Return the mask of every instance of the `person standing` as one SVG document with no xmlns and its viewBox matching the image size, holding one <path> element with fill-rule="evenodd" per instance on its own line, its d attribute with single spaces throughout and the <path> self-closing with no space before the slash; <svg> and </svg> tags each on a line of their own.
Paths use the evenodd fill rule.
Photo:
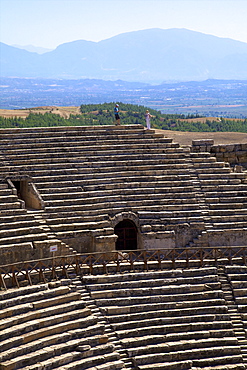
<svg viewBox="0 0 247 370">
<path fill-rule="evenodd" d="M 120 121 L 119 110 L 119 106 L 117 103 L 114 108 L 114 112 L 116 121 L 116 125 L 120 125 Z"/>
<path fill-rule="evenodd" d="M 145 117 L 147 129 L 150 130 L 151 126 L 150 119 L 151 119 L 151 115 L 148 110 L 146 110 Z"/>
</svg>

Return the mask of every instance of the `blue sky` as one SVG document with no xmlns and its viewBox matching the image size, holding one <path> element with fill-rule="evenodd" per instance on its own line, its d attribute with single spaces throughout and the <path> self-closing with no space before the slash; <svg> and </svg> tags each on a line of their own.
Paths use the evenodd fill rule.
<svg viewBox="0 0 247 370">
<path fill-rule="evenodd" d="M 60 44 L 80 39 L 92 41 L 98 41 L 112 37 L 121 33 L 151 28 L 184 28 L 217 36 L 235 39 L 240 41 L 247 42 L 247 0 L 0 0 L 0 41 L 10 45 L 31 45 L 53 49 Z"/>
</svg>

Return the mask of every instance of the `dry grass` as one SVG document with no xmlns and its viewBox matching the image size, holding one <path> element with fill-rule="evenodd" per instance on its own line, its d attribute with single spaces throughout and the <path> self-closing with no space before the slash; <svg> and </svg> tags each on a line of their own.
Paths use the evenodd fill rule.
<svg viewBox="0 0 247 370">
<path fill-rule="evenodd" d="M 0 109 L 0 116 L 8 118 L 15 117 L 26 118 L 30 113 L 41 114 L 49 113 L 58 114 L 63 117 L 65 118 L 69 118 L 70 114 L 80 114 L 80 108 L 78 107 L 61 107 L 51 106 L 48 106 L 44 107 L 39 107 L 27 109 L 15 110 Z"/>
<path fill-rule="evenodd" d="M 156 130 L 156 132 L 161 132 L 167 137 L 168 137 L 172 138 L 174 142 L 178 142 L 181 145 L 190 145 L 192 144 L 192 140 L 207 139 L 213 139 L 215 145 L 222 144 L 247 143 L 247 134 L 245 133 L 231 132 L 183 132 L 179 131 L 161 130 Z"/>
</svg>

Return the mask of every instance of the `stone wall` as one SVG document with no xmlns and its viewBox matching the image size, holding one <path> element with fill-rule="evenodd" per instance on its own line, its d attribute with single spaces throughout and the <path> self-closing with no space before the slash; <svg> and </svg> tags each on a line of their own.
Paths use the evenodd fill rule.
<svg viewBox="0 0 247 370">
<path fill-rule="evenodd" d="M 214 140 L 210 139 L 206 140 L 192 140 L 192 152 L 203 152 L 207 151 L 214 155 L 217 159 L 217 161 L 223 162 L 228 162 L 233 167 L 237 165 L 241 166 L 247 170 L 247 138 L 245 144 L 226 144 L 214 145 Z"/>
<path fill-rule="evenodd" d="M 213 145 L 211 148 L 211 153 L 215 155 L 218 161 L 222 161 L 229 162 L 231 166 L 238 165 L 242 166 L 245 169 L 247 169 L 247 143 L 245 144 L 241 144 Z"/>
</svg>

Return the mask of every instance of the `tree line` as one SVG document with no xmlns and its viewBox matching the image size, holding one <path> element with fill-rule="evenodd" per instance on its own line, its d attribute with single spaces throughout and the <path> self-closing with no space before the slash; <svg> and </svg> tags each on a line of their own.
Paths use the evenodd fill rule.
<svg viewBox="0 0 247 370">
<path fill-rule="evenodd" d="M 147 108 L 152 116 L 151 123 L 153 128 L 168 130 L 183 131 L 208 132 L 247 132 L 247 119 L 230 119 L 224 118 L 206 119 L 202 122 L 199 115 L 167 114 L 162 113 L 159 111 L 140 105 L 127 104 L 119 102 L 121 123 L 128 125 L 139 124 L 146 125 L 144 115 Z M 81 114 L 71 115 L 67 118 L 63 118 L 57 114 L 51 113 L 39 114 L 31 113 L 25 118 L 20 118 L 16 117 L 10 118 L 0 117 L 0 128 L 16 128 L 40 127 L 63 126 L 78 126 L 101 125 L 110 125 L 115 123 L 114 112 L 115 101 L 111 103 L 81 105 L 80 110 Z"/>
</svg>

